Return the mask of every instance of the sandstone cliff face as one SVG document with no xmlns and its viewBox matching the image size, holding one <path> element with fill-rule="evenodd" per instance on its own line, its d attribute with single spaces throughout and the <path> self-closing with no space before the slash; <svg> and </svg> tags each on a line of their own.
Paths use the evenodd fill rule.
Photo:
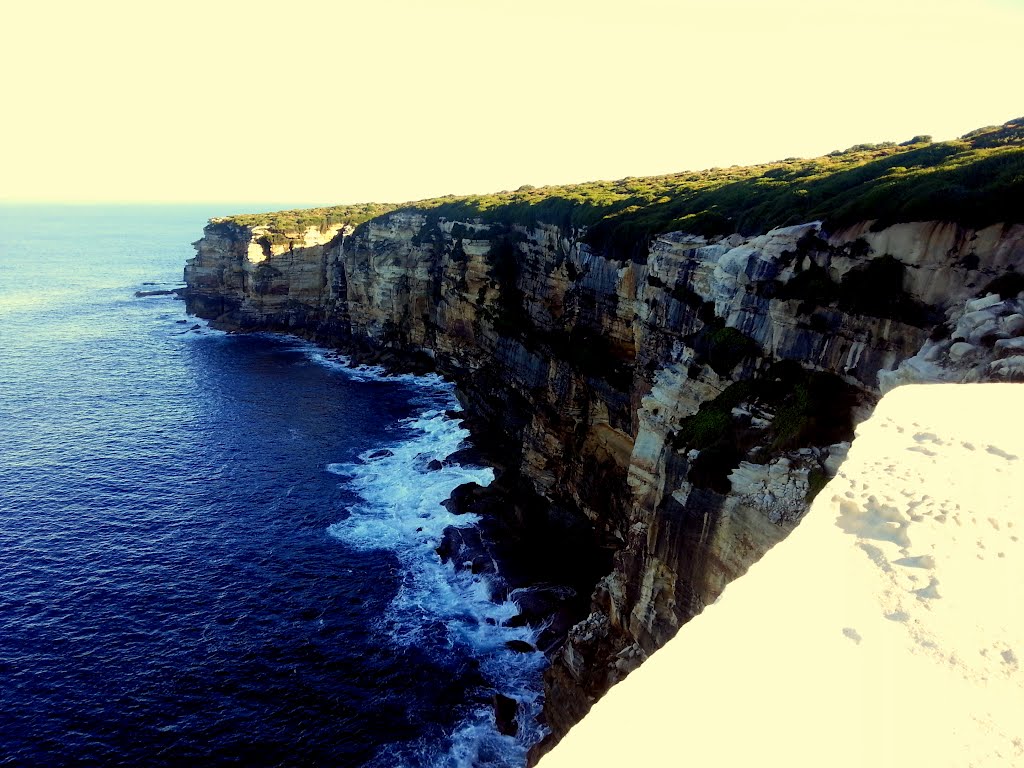
<svg viewBox="0 0 1024 768">
<path fill-rule="evenodd" d="M 504 454 L 509 473 L 547 502 L 552 515 L 582 514 L 592 523 L 600 544 L 614 551 L 613 567 L 594 590 L 591 614 L 571 630 L 548 671 L 546 715 L 555 740 L 583 715 L 593 700 L 660 646 L 799 522 L 813 493 L 844 457 L 853 423 L 868 413 L 878 392 L 878 376 L 942 343 L 942 354 L 972 361 L 988 354 L 981 376 L 1018 377 L 1021 305 L 1015 294 L 991 303 L 968 305 L 990 281 L 1024 267 L 1024 227 L 992 227 L 976 232 L 946 223 L 901 224 L 876 232 L 868 224 L 828 234 L 817 223 L 712 241 L 676 232 L 657 237 L 642 260 L 590 248 L 579 231 L 546 225 L 524 226 L 438 220 L 400 211 L 275 251 L 259 246 L 260 233 L 225 222 L 211 222 L 186 269 L 189 309 L 227 328 L 287 330 L 355 350 L 427 355 L 459 385 L 460 400 Z"/>
<path fill-rule="evenodd" d="M 195 243 L 197 255 L 187 263 L 184 274 L 188 289 L 188 310 L 226 328 L 253 330 L 291 330 L 300 334 L 314 328 L 319 335 L 343 341 L 347 334 L 345 273 L 333 258 L 329 259 L 326 244 L 352 230 L 338 226 L 321 233 L 314 228 L 298 232 L 278 243 L 272 243 L 263 229 L 238 226 L 230 221 L 214 220 L 205 228 L 203 238 Z"/>
</svg>

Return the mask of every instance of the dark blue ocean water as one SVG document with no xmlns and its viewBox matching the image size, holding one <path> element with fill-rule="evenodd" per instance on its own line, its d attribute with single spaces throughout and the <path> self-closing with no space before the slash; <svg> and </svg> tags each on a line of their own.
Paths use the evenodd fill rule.
<svg viewBox="0 0 1024 768">
<path fill-rule="evenodd" d="M 0 765 L 194 765 L 453 766 L 522 764 L 525 748 L 535 739 L 542 654 L 514 654 L 504 645 L 509 639 L 536 640 L 529 628 L 502 627 L 517 607 L 491 601 L 485 580 L 441 564 L 434 549 L 446 524 L 472 525 L 472 517 L 453 517 L 440 504 L 460 482 L 490 482 L 491 469 L 455 464 L 433 472 L 427 465 L 456 451 L 468 434 L 443 412 L 456 404 L 450 389 L 438 379 L 385 378 L 371 371 L 352 372 L 309 344 L 281 337 L 226 335 L 196 325 L 173 296 L 135 297 L 135 291 L 174 288 L 206 218 L 226 211 L 190 207 L 58 208 L 0 206 Z M 489 701 L 495 691 L 521 699 L 517 739 L 497 734 Z"/>
</svg>

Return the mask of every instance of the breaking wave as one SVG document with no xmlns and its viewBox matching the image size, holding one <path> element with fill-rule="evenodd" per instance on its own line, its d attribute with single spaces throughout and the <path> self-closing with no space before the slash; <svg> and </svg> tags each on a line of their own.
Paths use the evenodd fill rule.
<svg viewBox="0 0 1024 768">
<path fill-rule="evenodd" d="M 534 646 L 543 627 L 507 626 L 507 621 L 519 613 L 514 591 L 505 600 L 487 575 L 442 562 L 436 550 L 447 527 L 471 527 L 479 521 L 473 514 L 453 514 L 442 504 L 459 485 L 472 482 L 485 487 L 494 480 L 494 470 L 461 461 L 455 453 L 466 447 L 469 431 L 451 413 L 459 407 L 451 384 L 435 375 L 394 377 L 373 366 L 350 367 L 349 361 L 311 348 L 310 357 L 362 381 L 400 379 L 419 388 L 423 411 L 401 422 L 394 431 L 394 440 L 361 454 L 355 462 L 329 464 L 326 470 L 340 477 L 359 498 L 328 531 L 352 548 L 366 551 L 386 550 L 397 556 L 400 567 L 398 592 L 380 620 L 378 631 L 392 643 L 397 654 L 410 647 L 441 658 L 467 654 L 479 664 L 480 682 L 468 695 L 469 702 L 457 726 L 443 744 L 419 742 L 389 745 L 371 765 L 377 766 L 489 766 L 523 764 L 527 749 L 545 734 L 537 719 L 541 709 L 541 674 L 547 663 L 542 652 L 522 650 Z M 503 735 L 497 728 L 493 699 L 496 693 L 516 700 L 516 736 Z"/>
</svg>

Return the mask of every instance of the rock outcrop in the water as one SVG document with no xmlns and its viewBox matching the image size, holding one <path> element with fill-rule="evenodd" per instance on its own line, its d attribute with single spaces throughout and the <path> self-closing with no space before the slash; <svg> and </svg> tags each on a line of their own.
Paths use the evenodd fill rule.
<svg viewBox="0 0 1024 768">
<path fill-rule="evenodd" d="M 568 632 L 547 673 L 545 714 L 555 742 L 611 684 L 619 681 L 797 525 L 811 497 L 836 470 L 860 421 L 878 399 L 880 371 L 886 381 L 942 378 L 939 357 L 973 373 L 964 377 L 1021 380 L 1022 307 L 1015 276 L 1024 273 L 1024 225 L 993 225 L 978 230 L 946 222 L 903 223 L 880 228 L 869 222 L 831 232 L 815 221 L 753 237 L 661 234 L 642 249 L 587 244 L 581 228 L 453 221 L 423 212 L 399 211 L 311 238 L 297 234 L 287 247 L 271 250 L 258 232 L 225 220 L 210 223 L 185 271 L 188 308 L 222 328 L 283 330 L 344 348 L 359 357 L 435 367 L 458 383 L 459 398 L 481 437 L 500 453 L 507 483 L 517 483 L 543 501 L 552 517 L 584 516 L 593 527 L 597 543 L 613 552 L 613 568 L 595 585 L 590 613 Z"/>
</svg>

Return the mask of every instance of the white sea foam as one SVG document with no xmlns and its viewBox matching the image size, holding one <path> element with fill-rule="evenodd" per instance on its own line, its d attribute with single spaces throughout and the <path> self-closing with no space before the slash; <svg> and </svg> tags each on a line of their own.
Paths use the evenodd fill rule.
<svg viewBox="0 0 1024 768">
<path fill-rule="evenodd" d="M 420 374 L 404 373 L 391 373 L 381 366 L 361 364 L 353 365 L 350 357 L 339 353 L 327 351 L 310 343 L 304 343 L 308 358 L 315 362 L 342 372 L 351 379 L 358 381 L 380 381 L 399 382 L 425 389 L 436 389 L 450 392 L 454 386 L 435 373 Z"/>
<path fill-rule="evenodd" d="M 361 497 L 345 519 L 331 526 L 329 532 L 356 549 L 393 551 L 401 564 L 399 590 L 382 619 L 381 631 L 398 646 L 425 647 L 425 636 L 442 628 L 448 648 L 462 648 L 479 661 L 481 673 L 495 691 L 518 700 L 518 734 L 515 738 L 498 733 L 492 706 L 485 704 L 473 708 L 458 725 L 444 754 L 424 755 L 429 745 L 398 748 L 378 757 L 381 765 L 481 766 L 523 763 L 526 749 L 542 737 L 543 729 L 535 722 L 541 707 L 541 673 L 547 662 L 540 652 L 524 653 L 511 650 L 506 643 L 517 640 L 535 645 L 541 628 L 503 626 L 506 621 L 519 613 L 514 594 L 503 602 L 492 599 L 493 586 L 487 576 L 442 563 L 436 551 L 446 527 L 471 527 L 479 521 L 474 514 L 454 515 L 441 505 L 457 486 L 471 481 L 485 487 L 495 479 L 491 468 L 443 462 L 464 445 L 469 433 L 457 419 L 449 418 L 445 412 L 458 407 L 451 384 L 436 376 L 390 376 L 375 367 L 349 368 L 344 360 L 312 347 L 307 352 L 314 361 L 337 368 L 356 380 L 399 380 L 418 387 L 432 407 L 398 425 L 402 437 L 384 447 L 362 453 L 356 462 L 328 464 L 326 470 L 345 479 L 346 486 Z"/>
</svg>

